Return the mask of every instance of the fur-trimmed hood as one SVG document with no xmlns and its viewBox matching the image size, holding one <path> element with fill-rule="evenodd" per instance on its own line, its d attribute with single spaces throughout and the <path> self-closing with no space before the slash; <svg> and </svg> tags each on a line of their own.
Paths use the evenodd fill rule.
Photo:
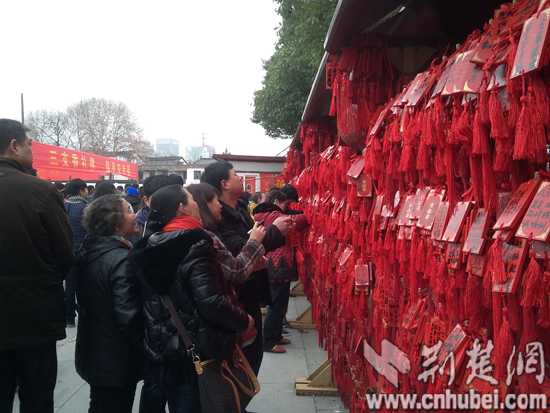
<svg viewBox="0 0 550 413">
<path fill-rule="evenodd" d="M 167 293 L 176 275 L 177 270 L 182 261 L 188 254 L 192 246 L 202 241 L 214 244 L 211 238 L 203 229 L 194 229 L 190 230 L 181 230 L 165 233 L 156 233 L 142 239 L 137 243 L 128 255 L 128 260 L 130 264 L 139 277 L 147 283 L 147 285 L 157 293 L 161 295 Z"/>
</svg>

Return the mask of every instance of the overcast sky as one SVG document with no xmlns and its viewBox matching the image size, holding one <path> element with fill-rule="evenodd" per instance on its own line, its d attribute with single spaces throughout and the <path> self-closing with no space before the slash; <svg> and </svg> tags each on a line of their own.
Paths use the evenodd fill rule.
<svg viewBox="0 0 550 413">
<path fill-rule="evenodd" d="M 64 110 L 77 101 L 94 97 L 124 102 L 136 115 L 147 139 L 154 143 L 157 138 L 176 138 L 180 140 L 180 154 L 184 154 L 184 146 L 201 145 L 204 132 L 207 144 L 213 146 L 219 154 L 226 148 L 233 154 L 274 156 L 289 145 L 289 140 L 274 140 L 266 136 L 262 127 L 249 121 L 252 115 L 253 91 L 260 89 L 263 76 L 262 59 L 267 59 L 273 54 L 280 17 L 276 14 L 276 4 L 271 0 L 242 0 L 235 2 L 224 0 L 174 0 L 154 2 L 118 0 L 85 2 L 81 1 L 38 0 L 32 1 L 19 0 L 3 3 L 0 30 L 2 41 L 2 63 L 0 67 L 0 116 L 20 120 L 20 93 L 24 94 L 25 110 L 50 109 Z"/>
</svg>

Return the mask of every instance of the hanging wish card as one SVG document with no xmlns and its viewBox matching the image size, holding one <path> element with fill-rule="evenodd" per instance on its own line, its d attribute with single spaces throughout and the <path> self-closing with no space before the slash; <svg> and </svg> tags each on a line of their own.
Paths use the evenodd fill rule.
<svg viewBox="0 0 550 413">
<path fill-rule="evenodd" d="M 411 91 L 408 100 L 407 106 L 416 107 L 423 97 L 424 98 L 431 88 L 436 79 L 436 77 L 440 71 L 438 70 L 433 70 L 432 72 L 428 71 L 418 74 L 413 83 L 413 91 Z"/>
<path fill-rule="evenodd" d="M 454 64 L 460 54 L 456 53 L 450 57 L 447 61 L 440 77 L 433 91 L 431 96 L 432 98 L 442 93 L 443 90 L 453 68 Z"/>
<path fill-rule="evenodd" d="M 355 265 L 355 294 L 362 294 L 368 292 L 369 288 L 370 275 L 369 274 L 369 265 L 368 264 L 364 265 Z"/>
<path fill-rule="evenodd" d="M 403 226 L 407 224 L 411 216 L 414 206 L 414 201 L 415 197 L 413 195 L 409 195 L 405 197 L 404 204 L 398 217 L 398 220 L 397 225 L 399 226 Z"/>
<path fill-rule="evenodd" d="M 464 244 L 463 251 L 465 253 L 481 254 L 485 245 L 487 241 L 485 237 L 489 223 L 489 217 L 486 210 L 483 208 L 479 208 L 476 217 L 473 222 L 468 233 L 468 236 Z"/>
<path fill-rule="evenodd" d="M 525 21 L 511 73 L 510 78 L 513 79 L 519 76 L 542 68 L 543 57 L 548 41 L 550 18 L 550 9 L 549 7 Z"/>
<path fill-rule="evenodd" d="M 435 189 L 431 189 L 426 198 L 422 211 L 421 215 L 418 221 L 417 226 L 423 229 L 430 231 L 432 228 L 436 213 L 443 198 L 445 194 L 445 190 L 438 191 Z"/>
<path fill-rule="evenodd" d="M 442 91 L 442 96 L 448 96 L 454 93 L 454 89 L 459 82 L 465 77 L 466 65 L 462 65 L 466 56 L 466 53 L 458 53 L 458 55 L 449 74 L 448 78 Z"/>
<path fill-rule="evenodd" d="M 530 238 L 536 241 L 548 242 L 550 238 L 550 182 L 545 181 L 541 183 L 516 233 L 516 237 L 521 238 Z"/>
<path fill-rule="evenodd" d="M 358 178 L 357 179 L 357 196 L 360 197 L 372 197 L 373 195 L 372 191 L 373 187 L 372 182 L 372 178 L 368 175 L 364 174 L 360 174 Z"/>
<path fill-rule="evenodd" d="M 472 206 L 472 202 L 458 202 L 454 212 L 451 216 L 448 223 L 443 236 L 441 240 L 453 243 L 457 242 L 459 238 L 466 218 Z"/>
<path fill-rule="evenodd" d="M 500 230 L 516 228 L 535 195 L 541 183 L 541 178 L 536 178 L 520 185 L 518 189 L 498 219 L 493 228 L 495 230 Z"/>
<path fill-rule="evenodd" d="M 352 164 L 347 173 L 347 177 L 348 176 L 352 178 L 357 179 L 359 176 L 363 171 L 365 163 L 364 161 L 364 157 L 361 156 L 354 160 Z"/>
<path fill-rule="evenodd" d="M 432 226 L 431 239 L 437 241 L 441 241 L 443 234 L 444 234 L 448 218 L 449 202 L 441 202 L 435 214 L 434 221 Z"/>
<path fill-rule="evenodd" d="M 485 266 L 486 262 L 485 255 L 469 254 L 468 257 L 466 272 L 470 273 L 480 277 L 484 277 Z"/>
<path fill-rule="evenodd" d="M 514 239 L 509 243 L 505 243 L 504 246 L 503 258 L 505 262 L 506 277 L 506 281 L 502 283 L 499 283 L 493 279 L 493 292 L 508 293 L 515 293 L 523 266 L 527 252 L 527 239 Z"/>
<path fill-rule="evenodd" d="M 460 267 L 462 260 L 462 245 L 458 243 L 449 243 L 447 248 L 446 255 L 446 259 L 448 263 L 448 268 L 453 269 L 457 269 Z"/>
<path fill-rule="evenodd" d="M 412 211 L 410 218 L 413 219 L 418 219 L 421 217 L 422 211 L 426 197 L 430 190 L 430 187 L 426 187 L 424 188 L 420 188 L 418 189 L 415 197 L 413 213 Z"/>
<path fill-rule="evenodd" d="M 470 59 L 470 62 L 475 63 L 479 65 L 484 65 L 488 59 L 492 57 L 493 37 L 492 29 L 489 29 L 481 38 L 481 39 L 477 44 L 472 50 L 473 52 Z"/>
<path fill-rule="evenodd" d="M 461 64 L 464 67 L 461 71 L 461 77 L 456 79 L 456 83 L 453 87 L 453 93 L 470 93 L 474 94 L 478 92 L 480 88 L 484 74 L 484 72 L 481 67 L 476 64 L 471 62 L 470 60 L 473 55 L 474 51 L 464 52 L 464 57 Z"/>
</svg>

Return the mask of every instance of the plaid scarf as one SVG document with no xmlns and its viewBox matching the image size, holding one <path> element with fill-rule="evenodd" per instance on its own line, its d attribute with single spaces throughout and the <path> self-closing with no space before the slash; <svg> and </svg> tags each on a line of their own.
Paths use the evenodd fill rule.
<svg viewBox="0 0 550 413">
<path fill-rule="evenodd" d="M 83 203 L 87 204 L 88 202 L 88 201 L 84 196 L 80 195 L 72 195 L 68 197 L 67 197 L 65 201 L 67 203 Z"/>
</svg>

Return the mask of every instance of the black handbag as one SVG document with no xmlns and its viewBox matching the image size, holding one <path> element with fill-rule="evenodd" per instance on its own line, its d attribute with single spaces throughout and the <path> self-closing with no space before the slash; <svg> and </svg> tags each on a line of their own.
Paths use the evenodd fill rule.
<svg viewBox="0 0 550 413">
<path fill-rule="evenodd" d="M 170 312 L 173 321 L 177 328 L 189 355 L 193 359 L 198 376 L 198 383 L 201 407 L 204 413 L 243 413 L 246 407 L 252 399 L 260 390 L 260 385 L 246 358 L 238 346 L 226 357 L 222 359 L 213 359 L 202 361 L 195 351 L 195 347 L 174 307 L 171 298 L 166 294 L 164 300 Z"/>
</svg>

